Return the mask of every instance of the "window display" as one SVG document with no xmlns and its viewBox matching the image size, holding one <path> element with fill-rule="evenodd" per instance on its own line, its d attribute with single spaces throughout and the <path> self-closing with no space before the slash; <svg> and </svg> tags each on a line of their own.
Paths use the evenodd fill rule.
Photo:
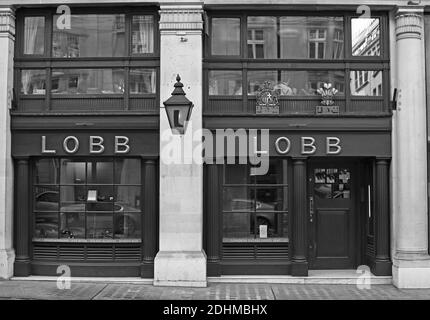
<svg viewBox="0 0 430 320">
<path fill-rule="evenodd" d="M 251 167 L 247 165 L 226 165 L 224 171 L 223 206 L 223 242 L 288 242 L 288 211 L 286 195 L 287 193 L 287 187 L 282 180 L 282 169 L 280 161 L 271 161 L 268 174 L 261 176 L 254 176 L 250 174 Z"/>
<path fill-rule="evenodd" d="M 35 221 L 34 238 L 109 239 L 141 239 L 141 191 L 142 190 L 140 161 L 136 159 L 108 159 L 86 160 L 64 159 L 43 159 L 36 161 L 34 183 L 34 211 Z"/>
</svg>

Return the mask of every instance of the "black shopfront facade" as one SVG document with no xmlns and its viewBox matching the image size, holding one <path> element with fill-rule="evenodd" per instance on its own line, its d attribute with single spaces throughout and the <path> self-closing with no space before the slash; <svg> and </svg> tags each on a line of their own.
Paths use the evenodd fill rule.
<svg viewBox="0 0 430 320">
<path fill-rule="evenodd" d="M 372 17 L 363 21 L 356 12 L 347 8 L 341 12 L 322 7 L 318 13 L 308 7 L 292 10 L 257 10 L 251 7 L 235 10 L 214 7 L 208 13 L 208 29 L 205 38 L 204 82 L 205 87 L 204 126 L 215 134 L 218 129 L 270 131 L 268 149 L 255 149 L 269 152 L 269 171 L 263 175 L 253 174 L 251 161 L 231 162 L 213 160 L 205 165 L 204 202 L 205 231 L 204 235 L 205 249 L 208 259 L 208 276 L 233 275 L 284 275 L 307 276 L 310 270 L 333 269 L 355 269 L 361 265 L 367 265 L 375 275 L 391 275 L 389 220 L 389 174 L 391 158 L 391 107 L 389 93 L 388 15 L 382 8 L 372 8 Z M 332 101 L 326 104 L 324 89 L 335 88 Z"/>
<path fill-rule="evenodd" d="M 269 130 L 268 171 L 262 175 L 252 174 L 250 163 L 221 164 L 216 161 L 204 165 L 203 243 L 207 254 L 207 276 L 236 275 L 289 275 L 306 276 L 312 269 L 351 269 L 367 264 L 375 275 L 391 275 L 389 239 L 389 175 L 391 156 L 391 117 L 387 11 L 375 7 L 370 19 L 363 24 L 354 10 L 331 11 L 329 7 L 294 9 L 281 7 L 270 11 L 206 7 L 207 21 L 204 34 L 203 89 L 203 127 L 215 133 L 217 129 Z M 15 170 L 15 276 L 56 275 L 58 266 L 70 266 L 72 276 L 132 276 L 153 277 L 154 259 L 158 251 L 159 152 L 159 56 L 158 7 L 73 8 L 72 31 L 59 28 L 55 8 L 18 10 L 15 64 L 15 98 L 11 112 L 12 152 Z M 277 97 L 277 109 L 257 109 L 265 82 Z M 337 89 L 328 108 L 321 108 L 322 95 L 317 91 L 325 86 Z"/>
<path fill-rule="evenodd" d="M 99 7 L 72 7 L 70 26 L 62 20 L 55 7 L 35 8 L 22 8 L 17 10 L 17 37 L 15 53 L 15 90 L 14 105 L 11 111 L 12 151 L 15 173 L 14 237 L 16 257 L 14 268 L 14 276 L 45 275 L 57 275 L 70 268 L 70 276 L 128 276 L 153 278 L 154 257 L 158 251 L 158 238 L 159 88 L 159 40 L 157 7 L 128 7 L 115 8 Z"/>
</svg>

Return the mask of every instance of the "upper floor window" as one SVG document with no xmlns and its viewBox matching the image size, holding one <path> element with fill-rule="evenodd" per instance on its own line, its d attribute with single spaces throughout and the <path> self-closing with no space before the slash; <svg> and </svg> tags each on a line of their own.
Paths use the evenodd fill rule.
<svg viewBox="0 0 430 320">
<path fill-rule="evenodd" d="M 352 56 L 380 56 L 381 37 L 380 36 L 380 22 L 378 18 L 352 18 L 351 21 L 352 52 Z"/>
<path fill-rule="evenodd" d="M 24 24 L 24 44 L 23 53 L 27 55 L 43 55 L 45 51 L 45 17 L 41 16 L 34 17 L 25 17 Z"/>
<path fill-rule="evenodd" d="M 61 16 L 48 9 L 20 10 L 17 14 L 17 40 L 15 64 L 15 83 L 18 101 L 17 106 L 19 111 L 45 111 L 49 110 L 74 111 L 117 111 L 129 109 L 158 112 L 155 101 L 157 97 L 157 81 L 159 66 L 157 27 L 157 17 L 154 11 L 148 9 L 139 11 L 135 9 L 113 10 L 106 8 L 102 10 L 71 8 L 70 26 L 58 23 Z M 86 98 L 75 104 L 64 99 Z"/>
<path fill-rule="evenodd" d="M 240 18 L 212 18 L 212 40 L 213 38 L 211 49 L 212 47 L 212 55 L 240 55 Z"/>
</svg>

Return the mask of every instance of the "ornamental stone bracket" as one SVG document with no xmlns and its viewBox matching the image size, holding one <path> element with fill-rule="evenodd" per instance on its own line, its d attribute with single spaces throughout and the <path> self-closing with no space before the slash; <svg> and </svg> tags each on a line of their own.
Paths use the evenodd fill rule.
<svg viewBox="0 0 430 320">
<path fill-rule="evenodd" d="M 8 36 L 14 39 L 15 35 L 15 12 L 13 8 L 7 7 L 0 7 L 0 37 Z"/>
<path fill-rule="evenodd" d="M 201 5 L 176 5 L 174 6 L 161 6 L 159 11 L 160 17 L 159 28 L 161 33 L 172 33 L 182 32 L 193 33 L 193 31 L 201 32 L 203 28 L 203 14 L 204 12 Z"/>
<path fill-rule="evenodd" d="M 419 9 L 409 9 L 399 8 L 395 18 L 396 24 L 395 30 L 396 30 L 396 40 L 407 39 L 417 39 L 421 40 L 423 31 L 423 11 Z"/>
</svg>

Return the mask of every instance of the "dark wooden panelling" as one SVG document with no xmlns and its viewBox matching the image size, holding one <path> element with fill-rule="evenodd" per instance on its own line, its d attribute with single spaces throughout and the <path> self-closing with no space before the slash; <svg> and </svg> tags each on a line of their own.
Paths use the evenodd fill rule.
<svg viewBox="0 0 430 320">
<path fill-rule="evenodd" d="M 84 112 L 105 111 L 105 112 L 112 111 L 119 111 L 124 110 L 124 102 L 123 98 L 93 98 L 67 99 L 61 98 L 61 99 L 52 97 L 51 102 L 51 110 L 59 112 Z"/>
<path fill-rule="evenodd" d="M 137 111 L 153 113 L 158 113 L 160 109 L 155 98 L 140 98 L 130 97 L 129 102 L 129 110 L 132 111 Z"/>
<path fill-rule="evenodd" d="M 96 261 L 142 261 L 141 244 L 73 244 L 37 243 L 33 243 L 33 260 L 48 261 L 54 262 L 59 261 L 89 261 L 87 262 Z"/>
<path fill-rule="evenodd" d="M 260 244 L 256 243 L 252 244 L 240 243 L 224 243 L 222 249 L 223 250 L 222 257 L 223 260 L 289 260 L 289 243 L 280 243 L 282 244 L 272 243 Z"/>
</svg>

